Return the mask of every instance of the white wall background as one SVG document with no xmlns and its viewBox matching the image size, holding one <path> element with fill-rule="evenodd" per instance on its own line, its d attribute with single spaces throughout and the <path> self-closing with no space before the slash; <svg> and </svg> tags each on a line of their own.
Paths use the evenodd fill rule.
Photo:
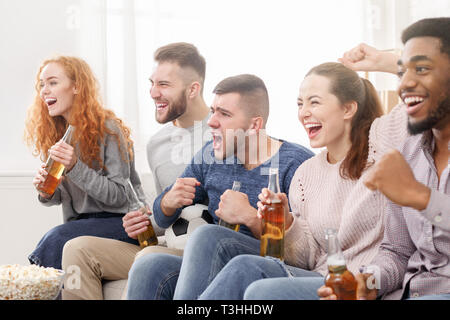
<svg viewBox="0 0 450 320">
<path fill-rule="evenodd" d="M 207 104 L 212 101 L 211 90 L 224 77 L 241 73 L 255 73 L 267 83 L 271 101 L 271 113 L 267 130 L 274 136 L 310 146 L 306 136 L 298 123 L 296 101 L 298 87 L 305 73 L 314 65 L 327 61 L 335 61 L 343 52 L 364 41 L 381 49 L 400 48 L 400 31 L 411 22 L 423 17 L 450 15 L 449 0 L 310 0 L 306 1 L 272 0 L 65 0 L 0 0 L 0 147 L 0 200 L 2 204 L 0 228 L 0 263 L 27 263 L 26 256 L 46 231 L 62 221 L 58 208 L 45 208 L 39 205 L 31 181 L 39 162 L 23 142 L 24 121 L 27 108 L 34 98 L 34 82 L 40 62 L 46 58 L 59 54 L 82 56 L 91 65 L 100 83 L 106 105 L 124 119 L 132 129 L 136 144 L 137 166 L 141 172 L 148 171 L 145 152 L 145 143 L 161 126 L 154 121 L 154 107 L 149 95 L 149 78 L 153 64 L 152 57 L 155 49 L 170 42 L 183 41 L 194 43 L 207 61 L 205 96 Z M 381 90 L 395 87 L 395 77 L 377 76 L 372 79 Z"/>
</svg>

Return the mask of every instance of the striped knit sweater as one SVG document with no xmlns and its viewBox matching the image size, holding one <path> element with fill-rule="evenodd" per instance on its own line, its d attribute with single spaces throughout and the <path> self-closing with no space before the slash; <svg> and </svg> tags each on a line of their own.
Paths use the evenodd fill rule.
<svg viewBox="0 0 450 320">
<path fill-rule="evenodd" d="M 349 269 L 356 273 L 361 265 L 368 265 L 376 255 L 383 236 L 384 228 L 384 212 L 387 200 L 379 191 L 374 192 L 365 187 L 363 183 L 365 176 L 370 168 L 363 172 L 362 177 L 358 180 L 343 179 L 340 175 L 339 170 L 341 163 L 331 164 L 327 161 L 327 151 L 325 150 L 319 154 L 303 163 L 297 170 L 290 185 L 289 200 L 294 218 L 292 226 L 286 231 L 285 244 L 285 262 L 290 265 L 309 270 L 315 271 L 325 276 L 327 272 L 327 243 L 325 237 L 325 229 L 333 228 L 338 230 L 338 238 Z M 398 148 L 407 136 L 407 115 L 403 105 L 398 105 L 390 113 L 375 120 L 371 127 L 369 135 L 369 148 L 368 163 L 376 161 L 385 153 L 391 149 Z"/>
</svg>

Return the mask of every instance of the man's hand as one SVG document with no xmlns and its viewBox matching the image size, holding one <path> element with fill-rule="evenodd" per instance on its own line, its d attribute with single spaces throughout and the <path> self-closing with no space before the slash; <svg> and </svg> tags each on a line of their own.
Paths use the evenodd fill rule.
<svg viewBox="0 0 450 320">
<path fill-rule="evenodd" d="M 399 56 L 395 54 L 388 52 L 380 51 L 375 48 L 368 45 L 362 42 L 361 44 L 350 50 L 344 53 L 343 57 L 338 60 L 345 66 L 355 71 L 373 71 L 393 73 L 396 74 L 397 72 L 397 63 Z"/>
<path fill-rule="evenodd" d="M 193 200 L 195 197 L 196 186 L 200 186 L 200 182 L 199 182 L 194 178 L 178 178 L 175 183 L 170 190 L 166 193 L 161 201 L 161 208 L 164 213 L 169 216 L 173 215 L 176 210 L 184 206 L 188 206 L 193 204 Z"/>
<path fill-rule="evenodd" d="M 127 213 L 122 219 L 124 228 L 129 237 L 133 239 L 137 239 L 137 236 L 141 233 L 145 231 L 150 223 L 148 216 L 140 211 L 133 211 Z M 147 207 L 148 212 L 146 213 L 150 213 L 150 212 Z"/>
<path fill-rule="evenodd" d="M 356 291 L 357 300 L 375 300 L 378 292 L 377 289 L 368 289 L 367 284 L 368 279 L 374 275 L 370 274 L 356 274 L 355 278 L 357 282 L 357 293 Z M 336 300 L 337 298 L 333 292 L 332 288 L 331 288 L 324 285 L 318 289 L 317 293 L 321 301 L 322 300 Z"/>
<path fill-rule="evenodd" d="M 253 209 L 250 204 L 248 198 L 247 194 L 241 192 L 230 190 L 227 190 L 221 195 L 219 205 L 218 203 L 218 208 L 215 212 L 216 215 L 227 222 L 233 224 L 245 224 L 249 217 L 245 216 Z"/>
<path fill-rule="evenodd" d="M 321 301 L 322 300 L 337 300 L 337 297 L 333 292 L 332 288 L 331 288 L 324 285 L 318 289 L 317 293 Z"/>
<path fill-rule="evenodd" d="M 411 207 L 417 210 L 423 210 L 427 207 L 431 193 L 430 189 L 416 180 L 410 167 L 399 151 L 393 150 L 384 155 L 370 170 L 364 180 L 364 184 L 371 190 L 378 190 L 393 202 L 401 206 Z"/>
<path fill-rule="evenodd" d="M 379 290 L 375 288 L 369 289 L 367 285 L 369 280 L 373 278 L 373 274 L 369 273 L 365 273 L 361 274 L 362 273 L 355 275 L 355 278 L 357 282 L 357 300 L 375 300 L 377 297 L 378 291 Z"/>
</svg>

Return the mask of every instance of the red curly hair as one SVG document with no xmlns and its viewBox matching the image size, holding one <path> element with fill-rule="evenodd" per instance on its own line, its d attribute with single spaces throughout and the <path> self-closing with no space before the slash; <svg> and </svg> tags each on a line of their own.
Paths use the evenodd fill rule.
<svg viewBox="0 0 450 320">
<path fill-rule="evenodd" d="M 76 57 L 60 56 L 55 58 L 44 61 L 41 66 L 37 75 L 35 87 L 36 93 L 33 104 L 28 108 L 25 131 L 25 140 L 29 146 L 34 146 L 33 155 L 38 156 L 43 161 L 48 158 L 48 149 L 61 139 L 68 126 L 66 119 L 61 116 L 50 117 L 47 106 L 40 96 L 40 76 L 44 67 L 50 63 L 56 63 L 63 67 L 67 76 L 71 79 L 77 90 L 71 110 L 70 117 L 70 123 L 76 128 L 72 140 L 72 145 L 78 144 L 80 152 L 79 158 L 92 169 L 105 168 L 100 156 L 100 146 L 107 134 L 114 136 L 121 151 L 123 160 L 132 159 L 133 155 L 133 142 L 130 137 L 130 129 L 110 110 L 104 108 L 101 102 L 98 83 L 89 65 L 83 60 Z M 126 146 L 122 146 L 118 134 L 107 128 L 105 124 L 107 120 L 113 120 L 116 125 L 122 133 Z"/>
</svg>

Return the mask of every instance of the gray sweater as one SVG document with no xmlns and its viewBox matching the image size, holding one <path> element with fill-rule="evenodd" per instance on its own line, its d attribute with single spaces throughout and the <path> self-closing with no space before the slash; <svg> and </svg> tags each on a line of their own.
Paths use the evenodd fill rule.
<svg viewBox="0 0 450 320">
<path fill-rule="evenodd" d="M 193 126 L 185 129 L 174 126 L 172 122 L 167 124 L 160 130 L 156 134 L 152 136 L 147 145 L 147 157 L 150 169 L 153 175 L 155 184 L 156 196 L 169 186 L 172 185 L 181 174 L 194 156 L 203 146 L 207 141 L 211 140 L 210 130 L 207 124 L 209 115 L 201 121 L 196 121 Z"/>
<path fill-rule="evenodd" d="M 54 194 L 51 199 L 45 199 L 39 196 L 39 201 L 46 206 L 58 205 L 62 204 L 63 218 L 64 222 L 75 220 L 82 214 L 103 212 L 124 214 L 129 212 L 129 198 L 130 192 L 126 179 L 130 179 L 141 201 L 145 201 L 144 194 L 139 177 L 135 169 L 134 157 L 130 162 L 128 152 L 126 155 L 126 161 L 123 160 L 123 156 L 115 137 L 107 134 L 100 147 L 100 157 L 105 165 L 106 169 L 93 169 L 78 159 L 76 164 L 66 175 Z M 126 148 L 125 139 L 117 126 L 111 119 L 106 122 L 107 128 L 117 133 L 121 142 L 121 149 Z M 76 151 L 79 155 L 79 149 L 75 146 Z"/>
</svg>

